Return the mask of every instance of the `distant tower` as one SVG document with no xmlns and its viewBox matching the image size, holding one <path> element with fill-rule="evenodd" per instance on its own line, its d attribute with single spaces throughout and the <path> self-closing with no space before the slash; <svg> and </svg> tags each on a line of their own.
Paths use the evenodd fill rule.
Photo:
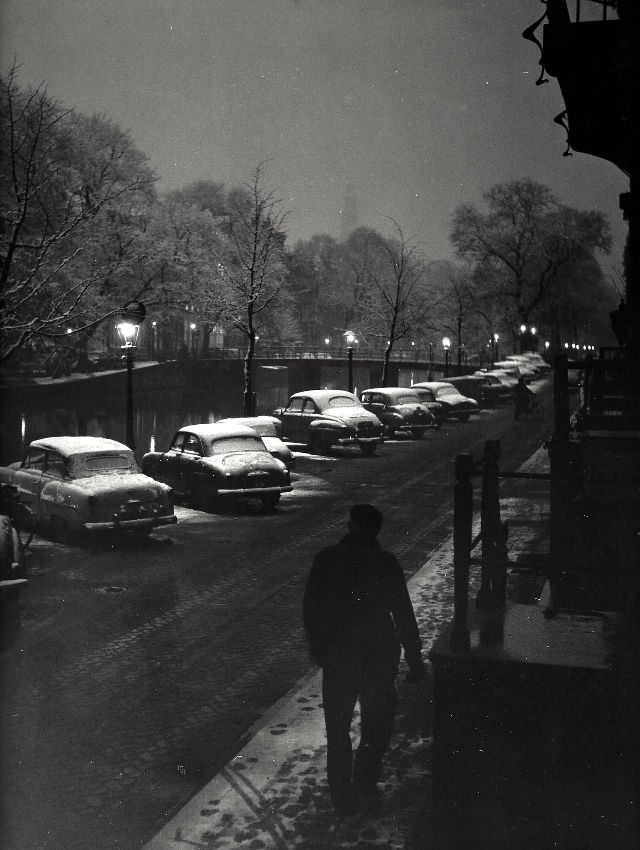
<svg viewBox="0 0 640 850">
<path fill-rule="evenodd" d="M 349 184 L 346 188 L 343 207 L 340 212 L 341 218 L 341 224 L 340 231 L 342 241 L 346 240 L 353 231 L 357 229 L 357 202 L 353 186 Z"/>
</svg>

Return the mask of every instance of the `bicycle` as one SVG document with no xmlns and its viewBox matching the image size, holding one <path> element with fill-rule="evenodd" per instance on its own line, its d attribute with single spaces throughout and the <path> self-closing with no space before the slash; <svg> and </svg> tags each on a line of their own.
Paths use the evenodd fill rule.
<svg viewBox="0 0 640 850">
<path fill-rule="evenodd" d="M 31 508 L 20 501 L 18 489 L 15 485 L 3 484 L 0 487 L 0 514 L 7 517 L 16 532 L 19 544 L 22 550 L 28 548 L 33 538 L 35 531 L 35 517 Z"/>
</svg>

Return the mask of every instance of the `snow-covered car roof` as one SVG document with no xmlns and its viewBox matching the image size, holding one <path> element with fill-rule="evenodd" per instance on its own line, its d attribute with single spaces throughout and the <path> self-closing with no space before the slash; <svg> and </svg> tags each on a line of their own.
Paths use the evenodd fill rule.
<svg viewBox="0 0 640 850">
<path fill-rule="evenodd" d="M 374 393 L 387 394 L 396 397 L 400 395 L 412 395 L 417 397 L 417 393 L 414 387 L 380 387 L 378 388 L 370 388 L 361 391 L 361 395 L 365 393 Z"/>
<path fill-rule="evenodd" d="M 482 380 L 482 376 L 478 375 L 463 375 L 459 376 L 455 376 L 448 381 L 454 386 L 458 383 L 462 382 L 467 381 L 477 382 Z"/>
<path fill-rule="evenodd" d="M 178 429 L 178 433 L 183 432 L 188 432 L 196 435 L 204 439 L 211 440 L 223 437 L 238 436 L 250 436 L 255 438 L 256 434 L 255 430 L 245 425 L 227 424 L 220 421 L 215 423 L 206 423 L 186 425 Z"/>
<path fill-rule="evenodd" d="M 226 418 L 219 420 L 214 424 L 229 426 L 227 427 L 241 426 L 251 428 L 261 436 L 278 436 L 278 430 L 280 427 L 280 421 L 275 417 L 267 415 L 257 415 L 259 416 L 248 417 Z"/>
<path fill-rule="evenodd" d="M 310 390 L 298 392 L 290 396 L 290 398 L 305 397 L 309 397 L 317 401 L 325 401 L 332 398 L 338 397 L 342 397 L 359 402 L 359 399 L 352 393 L 346 391 L 333 389 L 319 389 L 317 390 Z"/>
<path fill-rule="evenodd" d="M 55 436 L 32 441 L 30 445 L 33 447 L 53 450 L 66 457 L 82 454 L 114 451 L 131 453 L 131 449 L 126 445 L 112 439 L 103 437 L 81 436 Z"/>
<path fill-rule="evenodd" d="M 412 387 L 420 388 L 420 387 L 432 389 L 433 390 L 445 387 L 450 387 L 456 389 L 453 385 L 448 382 L 440 381 L 434 381 L 430 382 L 421 382 L 415 383 Z"/>
</svg>

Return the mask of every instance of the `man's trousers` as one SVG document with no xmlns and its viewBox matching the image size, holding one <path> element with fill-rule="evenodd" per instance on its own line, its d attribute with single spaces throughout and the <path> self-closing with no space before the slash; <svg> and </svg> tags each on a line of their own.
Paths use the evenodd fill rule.
<svg viewBox="0 0 640 850">
<path fill-rule="evenodd" d="M 397 701 L 395 682 L 400 654 L 394 651 L 381 658 L 354 659 L 347 654 L 328 659 L 323 667 L 323 699 L 327 738 L 327 776 L 332 801 L 338 806 L 348 804 L 353 798 L 354 791 L 366 795 L 374 790 L 381 773 L 382 760 L 390 740 Z M 350 731 L 355 705 L 359 699 L 361 712 L 360 741 L 354 761 Z"/>
</svg>

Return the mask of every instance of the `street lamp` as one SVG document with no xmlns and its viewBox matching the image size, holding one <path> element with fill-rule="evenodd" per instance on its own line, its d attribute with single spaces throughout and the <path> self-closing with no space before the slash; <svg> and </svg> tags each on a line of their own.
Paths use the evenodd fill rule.
<svg viewBox="0 0 640 850">
<path fill-rule="evenodd" d="M 353 344 L 357 341 L 352 331 L 346 331 L 344 335 L 347 343 L 348 374 L 348 391 L 352 393 L 354 389 L 353 370 Z"/>
<path fill-rule="evenodd" d="M 492 360 L 491 365 L 493 366 L 495 362 L 499 360 L 498 352 L 498 348 L 499 334 L 497 333 L 492 334 L 491 344 Z"/>
<path fill-rule="evenodd" d="M 152 329 L 151 352 L 151 359 L 156 361 L 158 352 L 157 341 L 157 323 L 154 319 L 152 322 Z"/>
<path fill-rule="evenodd" d="M 122 310 L 122 319 L 116 326 L 121 342 L 122 355 L 126 362 L 127 376 L 126 403 L 126 444 L 135 452 L 134 412 L 133 401 L 133 380 L 132 376 L 134 355 L 136 351 L 141 322 L 143 321 L 146 312 L 144 306 L 137 302 L 131 302 Z"/>
<path fill-rule="evenodd" d="M 520 325 L 520 353 L 527 351 L 537 350 L 537 343 L 534 345 L 534 338 L 537 333 L 537 328 L 534 326 L 528 326 L 524 323 Z"/>
<path fill-rule="evenodd" d="M 442 338 L 442 346 L 444 350 L 445 356 L 444 377 L 448 377 L 449 363 L 449 352 L 451 345 L 451 341 L 449 337 L 446 336 Z"/>
<path fill-rule="evenodd" d="M 198 327 L 195 322 L 191 322 L 189 326 L 190 332 L 190 353 L 193 357 L 197 354 L 198 342 Z"/>
</svg>

